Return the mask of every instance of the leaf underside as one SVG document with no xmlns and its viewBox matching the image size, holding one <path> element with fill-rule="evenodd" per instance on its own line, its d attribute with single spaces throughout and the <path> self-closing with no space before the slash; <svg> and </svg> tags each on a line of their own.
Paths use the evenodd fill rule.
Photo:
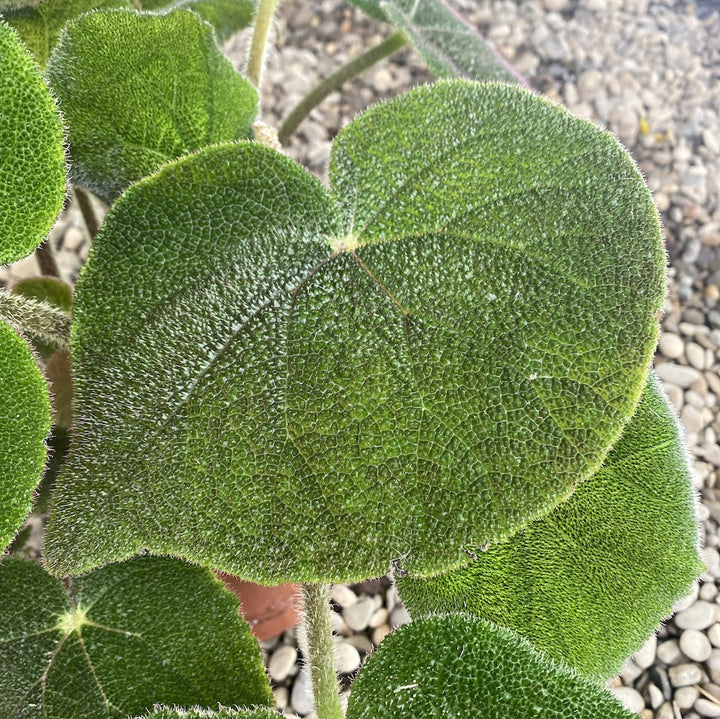
<svg viewBox="0 0 720 719">
<path fill-rule="evenodd" d="M 107 567 L 73 581 L 68 595 L 62 583 L 34 563 L 8 557 L 0 565 L 0 715 L 13 719 L 85 719 L 92 717 L 122 718 L 141 713 L 159 703 L 182 706 L 257 705 L 271 706 L 272 698 L 258 646 L 238 612 L 238 603 L 210 572 L 176 560 L 146 557 Z"/>
<path fill-rule="evenodd" d="M 676 422 L 656 379 L 651 375 L 635 414 L 598 473 L 580 486 L 570 499 L 505 542 L 491 547 L 466 567 L 428 580 L 398 578 L 400 594 L 414 617 L 440 612 L 466 611 L 516 631 L 549 656 L 594 679 L 604 680 L 618 673 L 625 658 L 640 646 L 664 617 L 671 613 L 674 601 L 690 592 L 692 581 L 704 570 L 697 553 L 698 539 L 690 469 Z"/>
<path fill-rule="evenodd" d="M 432 717 L 481 717 L 485 719 L 599 719 L 632 719 L 637 716 L 625 710 L 610 693 L 555 663 L 536 651 L 525 641 L 510 631 L 474 617 L 447 615 L 420 620 L 404 626 L 386 638 L 367 662 L 354 683 L 348 704 L 347 719 L 421 719 Z"/>
<path fill-rule="evenodd" d="M 27 256 L 45 239 L 62 207 L 66 182 L 62 127 L 57 109 L 37 66 L 24 47 L 15 31 L 0 18 L 0 97 L 3 101 L 0 116 L 0 255 L 0 265 L 13 262 Z"/>
<path fill-rule="evenodd" d="M 190 10 L 182 9 L 160 14 L 120 10 L 89 13 L 67 25 L 48 65 L 48 78 L 57 96 L 68 127 L 71 161 L 71 178 L 75 184 L 87 187 L 108 202 L 112 202 L 128 185 L 152 173 L 164 163 L 208 145 L 248 137 L 257 111 L 257 93 L 250 83 L 234 70 L 217 46 L 210 26 Z"/>
<path fill-rule="evenodd" d="M 126 193 L 111 211 L 78 283 L 72 345 L 77 417 L 74 451 L 58 488 L 48 536 L 49 563 L 58 573 L 82 571 L 142 549 L 179 555 L 255 581 L 351 581 L 382 574 L 400 556 L 419 575 L 432 575 L 470 561 L 462 548 L 504 538 L 572 492 L 576 482 L 593 473 L 631 415 L 646 378 L 664 294 L 664 257 L 656 214 L 637 170 L 610 135 L 517 87 L 453 81 L 426 87 L 365 113 L 341 133 L 332 151 L 330 193 L 286 157 L 251 142 L 212 148 L 167 166 Z"/>
<path fill-rule="evenodd" d="M 43 377 L 27 344 L 10 326 L 0 320 L 0 553 L 5 549 L 21 526 L 32 506 L 33 491 L 41 479 L 46 457 L 45 439 L 50 432 L 50 408 L 47 383 Z"/>
</svg>

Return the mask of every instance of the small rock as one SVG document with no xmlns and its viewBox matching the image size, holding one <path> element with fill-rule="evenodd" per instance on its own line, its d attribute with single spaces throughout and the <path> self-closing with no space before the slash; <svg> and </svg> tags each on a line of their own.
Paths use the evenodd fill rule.
<svg viewBox="0 0 720 719">
<path fill-rule="evenodd" d="M 652 665 L 655 659 L 657 647 L 657 637 L 653 634 L 633 656 L 635 662 L 640 668 L 647 669 Z"/>
<path fill-rule="evenodd" d="M 720 647 L 720 623 L 714 623 L 708 630 L 707 635 L 709 640 L 714 647 Z"/>
<path fill-rule="evenodd" d="M 560 12 L 568 8 L 569 0 L 544 0 L 545 9 L 550 12 Z M 707 142 L 704 143 L 707 145 Z"/>
<path fill-rule="evenodd" d="M 390 615 L 390 624 L 393 628 L 397 628 L 411 622 L 411 618 L 408 611 L 402 604 L 393 609 Z"/>
<path fill-rule="evenodd" d="M 655 715 L 655 719 L 675 719 L 675 713 L 672 706 L 671 702 L 666 702 L 659 708 Z"/>
<path fill-rule="evenodd" d="M 369 637 L 364 634 L 355 634 L 345 639 L 346 643 L 350 644 L 358 649 L 361 653 L 368 654 L 372 653 L 374 649 L 373 644 Z"/>
<path fill-rule="evenodd" d="M 676 688 L 687 686 L 700 682 L 702 678 L 702 670 L 698 665 L 691 663 L 682 663 L 669 668 L 668 675 L 671 685 Z"/>
<path fill-rule="evenodd" d="M 336 671 L 342 674 L 349 674 L 354 672 L 360 667 L 361 661 L 360 655 L 357 648 L 348 642 L 341 642 L 335 649 L 335 661 Z"/>
<path fill-rule="evenodd" d="M 268 666 L 268 671 L 272 679 L 278 683 L 290 676 L 296 666 L 297 660 L 297 651 L 294 646 L 282 645 L 272 654 Z"/>
<path fill-rule="evenodd" d="M 669 359 L 673 360 L 682 357 L 684 350 L 684 344 L 682 340 L 678 335 L 671 333 L 663 333 L 660 338 L 658 347 L 662 355 Z"/>
<path fill-rule="evenodd" d="M 378 646 L 386 636 L 390 634 L 392 630 L 389 624 L 385 624 L 373 630 L 371 638 L 374 646 Z"/>
<path fill-rule="evenodd" d="M 705 353 L 703 347 L 694 342 L 689 342 L 685 348 L 686 355 L 690 365 L 699 370 L 705 369 Z"/>
<path fill-rule="evenodd" d="M 633 688 L 621 686 L 622 687 L 616 687 L 611 690 L 629 712 L 637 713 L 643 709 L 645 705 L 645 702 L 641 694 Z"/>
<path fill-rule="evenodd" d="M 658 709 L 664 701 L 663 695 L 660 689 L 656 685 L 652 683 L 648 685 L 647 689 L 649 701 L 652 708 L 654 710 Z"/>
<path fill-rule="evenodd" d="M 364 596 L 355 603 L 346 608 L 343 612 L 343 617 L 345 622 L 350 629 L 355 632 L 362 632 L 368 625 L 369 620 L 375 610 L 375 606 L 372 598 Z"/>
<path fill-rule="evenodd" d="M 700 600 L 696 602 L 690 607 L 682 611 L 675 615 L 674 620 L 677 627 L 681 629 L 690 629 L 703 630 L 709 627 L 719 619 L 718 614 L 719 608 L 717 604 L 712 603 Z"/>
<path fill-rule="evenodd" d="M 702 717 L 720 717 L 720 704 L 714 702 L 704 697 L 700 697 L 695 702 L 693 707 Z"/>
<path fill-rule="evenodd" d="M 68 227 L 63 236 L 62 249 L 75 252 L 85 240 L 85 234 L 79 227 L 72 225 Z"/>
<path fill-rule="evenodd" d="M 291 695 L 291 704 L 294 711 L 298 714 L 303 716 L 308 714 L 315 708 L 315 700 L 312 692 L 311 681 L 308 670 L 304 667 L 296 679 L 293 685 Z"/>
<path fill-rule="evenodd" d="M 273 692 L 275 703 L 276 708 L 282 710 L 287 707 L 289 698 L 289 694 L 287 688 L 282 686 L 273 689 Z"/>
<path fill-rule="evenodd" d="M 370 618 L 367 625 L 371 628 L 375 628 L 387 623 L 389 616 L 388 610 L 384 607 L 380 607 L 374 611 Z"/>
<path fill-rule="evenodd" d="M 623 666 L 620 676 L 624 685 L 632 685 L 643 673 L 643 669 L 636 664 L 632 659 L 627 659 Z"/>
<path fill-rule="evenodd" d="M 670 362 L 660 364 L 656 367 L 656 371 L 661 380 L 668 382 L 684 389 L 688 388 L 697 380 L 700 375 L 697 369 L 686 366 L 675 364 Z"/>
<path fill-rule="evenodd" d="M 683 656 L 679 648 L 678 642 L 674 639 L 670 639 L 659 644 L 657 650 L 657 656 L 659 660 L 668 665 L 674 665 L 680 663 L 682 660 Z"/>
<path fill-rule="evenodd" d="M 685 686 L 677 689 L 674 696 L 674 700 L 675 702 L 681 710 L 686 710 L 691 708 L 696 700 L 699 696 L 698 690 L 690 686 Z"/>
<path fill-rule="evenodd" d="M 351 606 L 356 603 L 357 603 L 358 599 L 357 595 L 346 585 L 341 584 L 337 584 L 332 587 L 332 590 L 330 596 L 331 600 L 344 609 Z"/>
</svg>

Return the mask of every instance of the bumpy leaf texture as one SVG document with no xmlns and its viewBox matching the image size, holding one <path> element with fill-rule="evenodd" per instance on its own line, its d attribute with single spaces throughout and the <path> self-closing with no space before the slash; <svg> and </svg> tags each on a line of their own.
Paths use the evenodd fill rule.
<svg viewBox="0 0 720 719">
<path fill-rule="evenodd" d="M 49 81 L 57 96 L 67 124 L 73 182 L 90 189 L 108 202 L 112 202 L 129 184 L 150 174 L 167 161 L 214 143 L 248 137 L 257 111 L 257 93 L 250 83 L 236 72 L 217 46 L 211 26 L 189 10 L 176 10 L 161 14 L 118 10 L 89 13 L 67 25 L 48 65 Z"/>
<path fill-rule="evenodd" d="M 503 543 L 492 546 L 467 567 L 428 580 L 398 578 L 399 590 L 413 616 L 450 611 L 465 611 L 513 629 L 551 657 L 594 679 L 606 679 L 618 673 L 625 658 L 638 648 L 664 617 L 671 613 L 674 601 L 690 592 L 692 582 L 704 569 L 697 553 L 698 539 L 690 470 L 677 423 L 656 379 L 651 375 L 634 417 L 596 475 L 581 485 L 569 500 Z"/>
<path fill-rule="evenodd" d="M 93 10 L 105 8 L 135 8 L 133 0 L 33 0 L 32 3 L 18 9 L 6 11 L 4 15 L 6 21 L 16 30 L 27 47 L 41 66 L 46 67 L 51 51 L 57 42 L 61 32 L 66 23 L 82 14 Z"/>
<path fill-rule="evenodd" d="M 0 251 L 0 265 L 13 262 L 29 254 L 44 240 L 62 207 L 66 183 L 62 127 L 57 109 L 37 66 L 23 45 L 15 31 L 0 19 L 0 96 L 2 103 L 0 114 Z"/>
<path fill-rule="evenodd" d="M 443 0 L 349 0 L 374 18 L 391 22 L 401 30 L 427 63 L 429 70 L 438 78 L 465 78 L 483 81 L 519 82 L 520 78 L 508 63 L 460 16 Z"/>
<path fill-rule="evenodd" d="M 0 551 L 5 549 L 21 526 L 32 506 L 33 491 L 41 480 L 46 457 L 46 448 L 44 441 L 50 431 L 50 406 L 47 384 L 38 367 L 27 343 L 7 324 L 0 321 Z"/>
<path fill-rule="evenodd" d="M 144 712 L 159 703 L 218 708 L 222 705 L 272 705 L 272 695 L 263 667 L 259 646 L 240 615 L 237 601 L 209 571 L 174 560 L 146 556 L 123 564 L 112 565 L 73 581 L 68 589 L 36 564 L 8 556 L 0 565 L 0 715 L 9 719 L 55 719 L 122 718 Z"/>
<path fill-rule="evenodd" d="M 631 719 L 637 716 L 625 710 L 610 693 L 540 654 L 518 635 L 480 619 L 456 615 L 446 615 L 416 621 L 399 629 L 384 640 L 374 655 L 370 657 L 354 683 L 349 701 L 347 719 L 415 719 L 477 717 L 485 719 L 519 719 Z"/>
<path fill-rule="evenodd" d="M 76 445 L 59 486 L 48 536 L 49 561 L 55 572 L 76 572 L 141 550 L 174 553 L 256 581 L 350 581 L 382 574 L 401 556 L 422 577 L 468 563 L 464 547 L 500 540 L 550 509 L 595 471 L 632 414 L 647 375 L 664 294 L 664 256 L 656 212 L 635 165 L 610 135 L 517 87 L 454 81 L 425 87 L 369 111 L 344 130 L 334 145 L 330 170 L 332 193 L 287 158 L 253 142 L 211 148 L 167 166 L 126 193 L 111 211 L 78 284 L 72 352 L 77 391 Z"/>
<path fill-rule="evenodd" d="M 270 709 L 265 708 L 235 709 L 225 709 L 218 711 L 207 710 L 200 708 L 182 709 L 176 708 L 160 707 L 149 713 L 134 719 L 278 719 L 278 713 Z"/>
</svg>

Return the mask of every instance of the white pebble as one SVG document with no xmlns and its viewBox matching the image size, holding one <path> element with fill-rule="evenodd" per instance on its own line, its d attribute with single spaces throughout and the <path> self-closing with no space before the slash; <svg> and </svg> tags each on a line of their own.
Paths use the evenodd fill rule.
<svg viewBox="0 0 720 719">
<path fill-rule="evenodd" d="M 700 376 L 699 371 L 694 368 L 669 362 L 657 365 L 656 371 L 661 380 L 668 382 L 682 388 L 689 388 Z"/>
<path fill-rule="evenodd" d="M 287 706 L 289 697 L 288 691 L 286 687 L 282 686 L 274 689 L 273 688 L 273 692 L 275 703 L 276 708 L 282 710 Z"/>
<path fill-rule="evenodd" d="M 362 632 L 368 625 L 369 619 L 375 610 L 374 603 L 370 597 L 360 597 L 357 602 L 347 607 L 343 612 L 343 617 L 345 622 L 350 629 L 355 632 Z"/>
<path fill-rule="evenodd" d="M 668 675 L 671 685 L 676 688 L 687 686 L 700 682 L 702 678 L 702 670 L 698 665 L 690 663 L 683 663 L 668 668 Z"/>
<path fill-rule="evenodd" d="M 407 610 L 402 604 L 394 608 L 390 615 L 390 624 L 393 628 L 397 628 L 403 625 L 411 622 L 411 618 Z"/>
<path fill-rule="evenodd" d="M 678 335 L 666 332 L 661 335 L 658 347 L 662 355 L 669 359 L 678 359 L 683 355 L 684 347 L 683 341 L 681 339 Z"/>
<path fill-rule="evenodd" d="M 281 682 L 291 674 L 296 665 L 297 659 L 297 652 L 294 646 L 282 645 L 272 654 L 268 666 L 269 673 L 272 679 L 277 682 Z"/>
<path fill-rule="evenodd" d="M 707 660 L 710 656 L 712 648 L 709 639 L 701 632 L 694 629 L 686 629 L 681 635 L 679 641 L 679 646 L 684 655 L 695 662 L 702 662 Z"/>
<path fill-rule="evenodd" d="M 702 717 L 720 717 L 720 704 L 714 702 L 704 697 L 700 697 L 695 702 L 693 707 Z"/>
<path fill-rule="evenodd" d="M 689 364 L 699 370 L 705 369 L 705 351 L 700 345 L 694 342 L 691 342 L 686 345 L 685 350 Z"/>
<path fill-rule="evenodd" d="M 674 639 L 670 639 L 659 644 L 657 650 L 657 656 L 659 660 L 668 665 L 674 665 L 680 663 L 682 660 L 683 656 L 679 648 L 678 642 Z"/>
<path fill-rule="evenodd" d="M 686 710 L 691 708 L 698 697 L 699 693 L 693 686 L 685 686 L 677 689 L 674 695 L 674 700 L 675 702 L 681 710 Z"/>
<path fill-rule="evenodd" d="M 612 688 L 612 692 L 629 712 L 637 713 L 643 709 L 645 705 L 642 695 L 636 690 L 630 687 L 621 686 Z"/>
<path fill-rule="evenodd" d="M 633 658 L 636 664 L 640 667 L 646 669 L 650 667 L 654 662 L 657 648 L 657 637 L 653 634 L 634 655 Z"/>
<path fill-rule="evenodd" d="M 363 653 L 368 654 L 372 653 L 374 648 L 372 642 L 369 637 L 364 634 L 353 634 L 345 640 L 345 641 L 353 646 Z"/>
<path fill-rule="evenodd" d="M 373 644 L 377 647 L 381 643 L 384 638 L 390 634 L 392 630 L 389 624 L 385 624 L 373 630 L 372 635 L 372 640 Z"/>
<path fill-rule="evenodd" d="M 336 671 L 342 674 L 349 674 L 355 671 L 360 667 L 361 659 L 357 648 L 351 644 L 344 642 L 335 647 L 335 663 Z"/>
<path fill-rule="evenodd" d="M 358 597 L 347 585 L 341 584 L 337 584 L 332 587 L 330 598 L 337 604 L 344 609 L 354 604 L 358 601 Z"/>
<path fill-rule="evenodd" d="M 387 623 L 389 615 L 388 611 L 384 607 L 380 607 L 372 614 L 367 625 L 371 628 L 375 628 Z"/>
<path fill-rule="evenodd" d="M 720 623 L 714 623 L 708 630 L 707 635 L 709 640 L 714 647 L 720 647 Z"/>
<path fill-rule="evenodd" d="M 312 690 L 311 682 L 308 670 L 304 667 L 296 679 L 293 685 L 291 695 L 291 705 L 295 712 L 300 715 L 307 715 L 315 708 L 315 702 Z"/>
<path fill-rule="evenodd" d="M 655 715 L 655 719 L 675 719 L 675 713 L 672 706 L 671 702 L 666 702 L 660 707 Z"/>
<path fill-rule="evenodd" d="M 709 627 L 719 619 L 718 614 L 720 610 L 716 604 L 700 600 L 696 602 L 691 606 L 675 615 L 674 620 L 677 627 L 681 629 L 692 629 L 703 630 Z"/>
</svg>

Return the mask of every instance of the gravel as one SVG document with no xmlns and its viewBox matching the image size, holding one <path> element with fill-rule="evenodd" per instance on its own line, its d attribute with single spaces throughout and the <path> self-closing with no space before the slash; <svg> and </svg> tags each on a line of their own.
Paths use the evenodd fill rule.
<svg viewBox="0 0 720 719">
<path fill-rule="evenodd" d="M 451 3 L 488 37 L 539 91 L 614 132 L 633 154 L 650 187 L 661 215 L 669 257 L 669 286 L 656 366 L 671 402 L 685 423 L 694 470 L 706 570 L 690 597 L 678 603 L 678 613 L 662 625 L 609 685 L 629 709 L 646 719 L 694 719 L 720 716 L 720 565 L 718 527 L 720 520 L 720 375 L 720 42 L 720 9 L 711 2 L 656 2 L 649 0 L 455 0 Z M 287 0 L 281 7 L 277 32 L 264 79 L 265 120 L 274 126 L 317 80 L 388 35 L 388 29 L 338 0 Z M 321 177 L 325 177 L 332 137 L 364 107 L 430 79 L 414 51 L 405 49 L 327 98 L 299 128 L 287 152 Z M 386 579 L 333 588 L 334 625 L 338 638 L 338 668 L 346 688 L 374 646 L 410 618 Z M 278 708 L 311 718 L 314 705 L 306 671 L 300 667 L 294 630 L 264 645 Z M 89 237 L 73 203 L 50 235 L 64 278 L 73 282 L 89 248 Z M 0 285 L 39 273 L 32 256 L 0 272 Z M 242 65 L 248 34 L 240 33 L 225 46 L 237 66 Z"/>
</svg>

